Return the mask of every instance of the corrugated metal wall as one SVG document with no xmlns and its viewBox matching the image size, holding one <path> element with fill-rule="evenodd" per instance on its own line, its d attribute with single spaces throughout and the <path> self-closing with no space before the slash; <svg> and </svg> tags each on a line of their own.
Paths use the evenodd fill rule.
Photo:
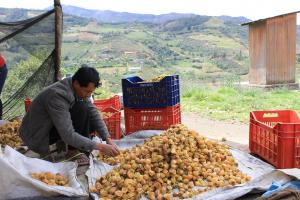
<svg viewBox="0 0 300 200">
<path fill-rule="evenodd" d="M 252 84 L 267 84 L 295 83 L 296 46 L 296 20 L 297 14 L 295 13 L 285 15 L 267 19 L 266 20 L 257 22 L 249 25 L 249 45 L 250 59 L 249 82 Z"/>
<path fill-rule="evenodd" d="M 267 80 L 267 84 L 290 83 L 295 83 L 295 72 L 296 50 L 296 14 L 291 14 L 280 17 L 272 18 L 267 20 L 267 75 L 266 73 Z"/>
<path fill-rule="evenodd" d="M 249 80 L 251 84 L 265 84 L 266 82 L 266 24 L 264 20 L 263 22 L 259 22 L 249 26 L 249 43 L 250 61 L 251 65 L 249 71 Z"/>
</svg>

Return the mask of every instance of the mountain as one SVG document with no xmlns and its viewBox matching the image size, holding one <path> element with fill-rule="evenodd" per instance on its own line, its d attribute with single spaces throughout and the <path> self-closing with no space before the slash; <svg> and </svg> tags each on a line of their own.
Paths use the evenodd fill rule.
<svg viewBox="0 0 300 200">
<path fill-rule="evenodd" d="M 0 8 L 0 22 L 13 22 L 23 20 L 39 15 L 43 13 L 47 10 L 51 9 L 53 8 L 50 8 L 43 10 L 23 9 L 17 8 Z M 78 25 L 84 25 L 88 24 L 91 20 L 87 18 L 79 17 L 74 15 L 64 14 L 64 24 L 65 26 Z"/>
<path fill-rule="evenodd" d="M 247 75 L 249 66 L 248 35 L 248 27 L 239 25 L 250 20 L 243 17 L 217 16 L 206 16 L 190 14 L 178 14 L 174 13 L 162 15 L 149 15 L 91 10 L 70 6 L 63 6 L 64 16 L 64 26 L 62 50 L 62 57 L 63 69 L 68 73 L 73 73 L 74 69 L 84 63 L 101 69 L 102 78 L 107 81 L 115 92 L 120 91 L 120 78 L 131 73 L 147 78 L 159 74 L 180 74 L 183 85 L 200 84 L 204 82 L 217 82 L 221 80 L 232 80 L 237 77 L 246 77 L 240 75 Z M 20 20 L 44 12 L 43 10 L 7 9 L 0 8 L 0 20 L 13 21 Z M 297 42 L 299 50 L 300 38 L 300 26 L 297 26 L 298 38 Z M 140 71 L 132 71 L 140 68 Z"/>
<path fill-rule="evenodd" d="M 0 21 L 3 22 L 11 22 L 18 21 L 30 18 L 36 16 L 40 14 L 45 11 L 39 10 L 31 10 L 27 9 L 13 8 L 0 8 Z"/>
<path fill-rule="evenodd" d="M 63 4 L 63 9 L 64 13 L 65 13 L 82 17 L 88 18 L 95 19 L 100 22 L 107 23 L 114 23 L 135 22 L 139 22 L 160 23 L 164 23 L 168 21 L 185 18 L 189 18 L 197 16 L 196 14 L 187 14 L 171 13 L 158 15 L 148 14 L 139 14 L 124 12 L 119 12 L 111 11 L 107 10 L 105 11 L 86 9 L 74 6 L 64 5 Z M 250 20 L 244 17 L 219 16 L 218 18 L 219 18 L 224 21 L 229 21 L 235 23 L 240 23 L 238 24 L 244 23 L 250 21 Z"/>
<path fill-rule="evenodd" d="M 138 22 L 144 22 L 160 24 L 161 23 L 165 23 L 169 21 L 180 19 L 189 18 L 193 19 L 193 17 L 202 16 L 200 15 L 192 14 L 187 14 L 171 13 L 158 15 L 148 14 L 139 14 L 124 12 L 118 12 L 106 10 L 104 11 L 88 9 L 77 7 L 76 6 L 62 5 L 63 11 L 66 16 L 70 15 L 89 19 L 93 19 L 103 23 L 115 23 Z M 16 21 L 26 19 L 40 14 L 46 10 L 52 9 L 52 6 L 43 10 L 22 9 L 18 8 L 0 8 L 0 21 Z M 220 19 L 226 22 L 234 23 L 239 24 L 244 23 L 250 21 L 250 20 L 244 17 L 219 16 Z M 211 17 L 209 16 L 203 16 L 201 17 Z M 80 18 L 75 19 L 80 21 Z"/>
<path fill-rule="evenodd" d="M 225 21 L 234 23 L 239 24 L 246 23 L 250 21 L 251 21 L 251 20 L 245 17 L 239 16 L 241 17 L 234 17 L 223 15 L 218 17 L 220 18 L 220 19 Z"/>
<path fill-rule="evenodd" d="M 118 12 L 106 10 L 105 11 L 86 9 L 74 6 L 64 5 L 62 5 L 63 11 L 64 13 L 78 16 L 88 18 L 95 19 L 100 22 L 107 23 L 114 23 L 135 22 L 141 22 L 160 23 L 181 18 L 187 18 L 192 16 L 196 16 L 193 14 L 184 14 L 172 13 L 159 15 L 147 14 L 139 14 L 124 12 Z"/>
</svg>

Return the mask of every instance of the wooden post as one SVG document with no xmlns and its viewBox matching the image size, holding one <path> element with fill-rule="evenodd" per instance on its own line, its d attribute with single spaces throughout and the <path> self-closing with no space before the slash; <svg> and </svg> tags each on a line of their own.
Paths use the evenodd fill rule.
<svg viewBox="0 0 300 200">
<path fill-rule="evenodd" d="M 61 52 L 62 34 L 62 26 L 63 28 L 62 19 L 62 8 L 60 2 L 60 0 L 54 0 L 55 16 L 55 61 L 54 59 L 55 75 L 54 80 L 57 81 L 61 79 L 61 73 L 60 69 L 61 65 Z"/>
</svg>

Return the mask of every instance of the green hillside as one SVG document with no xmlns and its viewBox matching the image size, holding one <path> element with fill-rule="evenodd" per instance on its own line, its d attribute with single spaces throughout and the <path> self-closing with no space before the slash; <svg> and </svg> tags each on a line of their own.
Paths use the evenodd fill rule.
<svg viewBox="0 0 300 200">
<path fill-rule="evenodd" d="M 100 72 L 104 73 L 104 78 L 109 78 L 110 74 L 106 76 L 105 72 L 110 68 L 118 69 L 125 72 L 119 76 L 125 76 L 131 74 L 138 74 L 145 78 L 149 78 L 163 73 L 168 74 L 179 73 L 184 80 L 192 80 L 199 83 L 208 82 L 218 82 L 230 77 L 243 75 L 247 74 L 249 62 L 247 44 L 247 27 L 242 27 L 237 24 L 225 22 L 218 18 L 212 17 L 194 17 L 172 21 L 162 24 L 136 23 L 105 24 L 92 21 L 85 25 L 75 25 L 65 26 L 64 30 L 63 45 L 63 61 L 66 71 L 72 71 L 73 67 L 86 63 L 92 66 L 103 68 Z M 134 72 L 134 67 L 140 67 L 140 70 Z M 119 85 L 116 79 L 112 85 Z M 120 90 L 119 86 L 115 90 Z"/>
<path fill-rule="evenodd" d="M 102 23 L 98 21 L 86 18 L 64 14 L 64 29 L 62 51 L 63 70 L 65 74 L 74 72 L 80 65 L 85 63 L 98 68 L 103 79 L 105 88 L 113 92 L 121 92 L 120 79 L 133 74 L 141 76 L 146 79 L 162 74 L 180 74 L 182 88 L 190 88 L 192 84 L 195 87 L 208 84 L 217 85 L 227 82 L 242 80 L 247 80 L 247 75 L 249 66 L 248 45 L 248 27 L 239 25 L 246 18 L 234 18 L 227 16 L 215 17 L 194 15 L 168 21 L 162 20 L 164 23 L 136 22 Z M 42 11 L 19 9 L 8 9 L 0 8 L 0 21 L 13 21 L 28 18 L 43 12 Z M 300 40 L 299 36 L 297 43 L 299 53 Z M 138 17 L 142 20 L 142 15 Z M 298 26 L 298 36 L 300 34 Z"/>
</svg>

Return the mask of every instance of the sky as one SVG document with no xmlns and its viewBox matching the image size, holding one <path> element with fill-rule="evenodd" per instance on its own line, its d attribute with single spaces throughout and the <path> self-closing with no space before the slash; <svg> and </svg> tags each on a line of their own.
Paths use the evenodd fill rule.
<svg viewBox="0 0 300 200">
<path fill-rule="evenodd" d="M 104 0 L 60 0 L 61 4 L 76 6 L 89 9 L 102 10 L 109 10 L 127 12 L 149 14 L 163 14 L 172 12 L 183 13 L 190 13 L 213 16 L 225 15 L 234 16 L 243 16 L 248 18 L 254 20 L 270 17 L 291 12 L 300 11 L 300 0 Z M 53 5 L 53 0 L 0 0 L 0 7 L 15 8 L 25 8 L 42 9 Z M 300 24 L 300 12 L 297 19 L 297 24 Z"/>
</svg>

